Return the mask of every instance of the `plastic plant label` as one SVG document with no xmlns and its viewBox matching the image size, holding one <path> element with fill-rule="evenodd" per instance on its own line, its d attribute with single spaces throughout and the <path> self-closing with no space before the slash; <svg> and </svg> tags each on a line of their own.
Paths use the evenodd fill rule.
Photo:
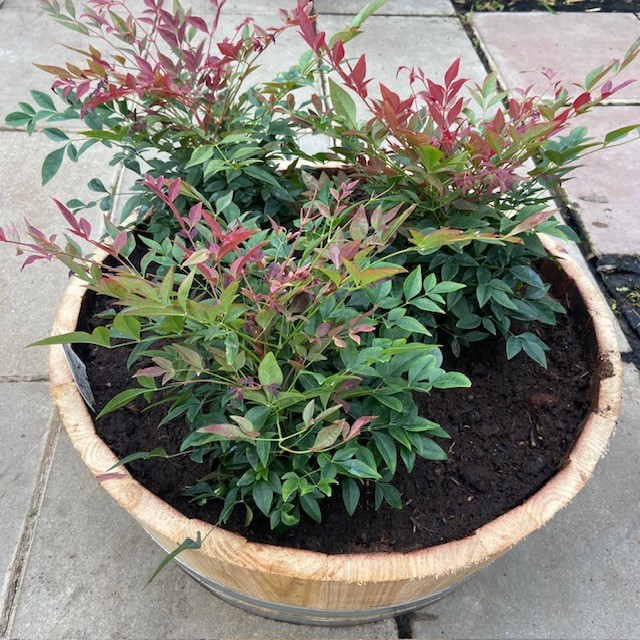
<svg viewBox="0 0 640 640">
<path fill-rule="evenodd" d="M 63 344 L 62 346 L 73 378 L 79 391 L 88 407 L 95 413 L 95 400 L 89 382 L 86 370 L 86 366 L 73 350 L 69 344 Z"/>
</svg>

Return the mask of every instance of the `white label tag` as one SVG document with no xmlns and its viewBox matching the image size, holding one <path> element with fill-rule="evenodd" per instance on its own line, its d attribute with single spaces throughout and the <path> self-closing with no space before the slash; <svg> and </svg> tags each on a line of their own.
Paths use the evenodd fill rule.
<svg viewBox="0 0 640 640">
<path fill-rule="evenodd" d="M 95 400 L 89 382 L 86 370 L 86 366 L 73 350 L 69 344 L 62 344 L 63 349 L 74 380 L 78 389 L 89 408 L 95 413 Z"/>
</svg>

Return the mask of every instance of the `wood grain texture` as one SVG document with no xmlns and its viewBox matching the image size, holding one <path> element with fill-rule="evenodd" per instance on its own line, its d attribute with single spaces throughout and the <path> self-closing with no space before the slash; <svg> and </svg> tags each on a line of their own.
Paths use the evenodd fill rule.
<svg viewBox="0 0 640 640">
<path fill-rule="evenodd" d="M 96 434 L 91 417 L 72 379 L 60 345 L 50 348 L 50 378 L 58 411 L 74 445 L 91 471 L 116 501 L 140 522 L 158 543 L 167 550 L 172 550 L 188 537 L 195 538 L 199 531 L 204 539 L 201 549 L 185 551 L 179 558 L 199 574 L 227 587 L 266 601 L 324 610 L 367 609 L 411 602 L 446 589 L 494 560 L 546 522 L 559 510 L 568 504 L 591 475 L 614 430 L 621 397 L 621 363 L 611 314 L 599 291 L 579 267 L 553 239 L 545 238 L 544 243 L 559 259 L 560 269 L 553 265 L 545 270 L 557 289 L 569 293 L 574 313 L 589 314 L 588 339 L 593 345 L 593 356 L 602 372 L 593 389 L 592 409 L 565 466 L 526 502 L 483 526 L 465 539 L 409 553 L 386 553 L 330 555 L 248 542 L 243 537 L 195 519 L 187 518 L 144 488 L 122 467 L 109 471 L 118 459 Z M 57 316 L 54 331 L 67 332 L 75 329 L 85 285 L 74 279 L 66 291 Z"/>
</svg>

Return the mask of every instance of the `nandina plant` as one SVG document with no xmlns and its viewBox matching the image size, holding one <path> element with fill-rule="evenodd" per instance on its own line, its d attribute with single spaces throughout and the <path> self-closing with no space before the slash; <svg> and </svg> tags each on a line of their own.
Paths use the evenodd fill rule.
<svg viewBox="0 0 640 640">
<path fill-rule="evenodd" d="M 320 522 L 322 499 L 338 489 L 350 514 L 357 508 L 362 480 L 374 480 L 376 508 L 384 501 L 399 509 L 403 501 L 391 481 L 400 462 L 411 472 L 417 456 L 433 461 L 447 458 L 433 437 L 448 438 L 440 426 L 419 413 L 413 394 L 471 384 L 463 374 L 443 370 L 441 352 L 417 317 L 423 308 L 442 311 L 444 296 L 465 286 L 407 266 L 413 255 L 430 255 L 447 244 L 522 242 L 517 238 L 443 228 L 427 234 L 413 233 L 405 226 L 415 207 L 399 205 L 385 212 L 375 201 L 351 205 L 358 181 L 329 182 L 308 193 L 294 227 L 260 226 L 261 218 L 255 215 L 228 223 L 203 199 L 184 212 L 177 205 L 179 194 L 192 194 L 193 187 L 181 180 L 147 177 L 143 184 L 172 214 L 181 232 L 162 243 L 122 229 L 109 243 L 93 239 L 89 222 L 57 203 L 68 225 L 64 245 L 28 226 L 29 241 L 23 242 L 0 229 L 0 241 L 10 241 L 31 254 L 26 261 L 58 259 L 95 292 L 114 300 L 104 325 L 89 333 L 78 331 L 41 340 L 38 344 L 83 343 L 131 349 L 129 361 L 137 385 L 116 395 L 102 410 L 98 417 L 124 406 L 139 396 L 168 408 L 161 424 L 182 416 L 191 427 L 179 454 L 203 463 L 202 479 L 186 493 L 199 502 L 222 499 L 221 522 L 239 505 L 245 505 L 247 524 L 257 511 L 268 517 L 272 528 L 297 525 L 303 512 Z M 111 259 L 103 264 L 80 249 L 78 238 Z M 121 461 L 169 455 L 164 449 L 136 453 Z M 137 261 L 130 259 L 137 243 L 144 251 Z M 404 249 L 388 251 L 400 235 Z"/>
<path fill-rule="evenodd" d="M 413 202 L 412 226 L 421 233 L 443 226 L 521 236 L 522 244 L 451 246 L 415 262 L 444 279 L 467 285 L 446 295 L 446 316 L 425 315 L 421 321 L 438 332 L 439 339 L 448 341 L 454 353 L 473 342 L 498 334 L 504 335 L 509 359 L 522 350 L 546 367 L 545 345 L 530 332 L 514 333 L 512 321 L 555 323 L 556 314 L 563 312 L 562 306 L 548 295 L 548 288 L 533 268 L 538 260 L 551 258 L 537 236 L 542 233 L 578 241 L 572 230 L 554 218 L 557 211 L 553 201 L 563 180 L 584 156 L 616 143 L 640 128 L 635 123 L 610 132 L 601 140 L 588 139 L 585 127 L 569 128 L 580 122 L 579 117 L 634 81 L 615 82 L 615 77 L 635 60 L 640 52 L 639 38 L 621 59 L 591 71 L 582 83 L 565 88 L 552 70 L 545 70 L 549 89 L 542 95 L 532 95 L 529 88 L 509 97 L 499 91 L 493 73 L 478 87 L 460 75 L 460 59 L 453 62 L 441 80 L 430 78 L 422 68 L 400 67 L 398 74 L 406 79 L 405 92 L 396 92 L 368 75 L 366 57 L 349 58 L 345 51 L 345 33 L 331 36 L 317 30 L 308 16 L 300 10 L 297 15 L 302 36 L 322 62 L 328 85 L 327 101 L 315 97 L 305 114 L 288 111 L 311 132 L 325 134 L 336 141 L 328 158 L 344 165 L 362 182 L 364 193 L 380 197 L 383 207 Z"/>
</svg>

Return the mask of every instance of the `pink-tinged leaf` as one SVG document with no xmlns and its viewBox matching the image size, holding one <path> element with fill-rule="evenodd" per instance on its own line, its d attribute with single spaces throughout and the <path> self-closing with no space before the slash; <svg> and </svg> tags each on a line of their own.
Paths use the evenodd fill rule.
<svg viewBox="0 0 640 640">
<path fill-rule="evenodd" d="M 210 251 L 204 248 L 191 253 L 187 258 L 181 265 L 183 267 L 202 264 L 208 260 L 210 256 Z"/>
<path fill-rule="evenodd" d="M 58 200 L 54 198 L 54 201 L 61 213 L 64 218 L 72 229 L 76 230 L 80 229 L 77 221 L 70 210 Z"/>
<path fill-rule="evenodd" d="M 360 205 L 351 220 L 349 230 L 353 239 L 361 239 L 365 237 L 369 229 L 369 225 L 364 206 Z"/>
<path fill-rule="evenodd" d="M 601 94 L 602 98 L 605 98 L 612 94 L 613 84 L 611 80 L 610 80 L 605 83 L 601 89 Z"/>
<path fill-rule="evenodd" d="M 358 436 L 361 432 L 363 428 L 377 418 L 379 416 L 362 416 L 354 421 L 347 435 L 344 439 L 345 442 L 354 438 Z"/>
<path fill-rule="evenodd" d="M 507 237 L 516 235 L 525 231 L 533 229 L 542 223 L 554 216 L 557 212 L 556 210 L 549 210 L 534 214 L 518 225 L 507 234 Z"/>
<path fill-rule="evenodd" d="M 253 423 L 248 419 L 242 416 L 231 415 L 230 418 L 235 422 L 236 422 L 244 434 L 251 438 L 257 438 L 260 434 L 259 432 L 253 429 Z"/>
<path fill-rule="evenodd" d="M 202 218 L 202 214 L 203 204 L 199 202 L 191 208 L 189 212 L 189 225 L 192 229 Z"/>
<path fill-rule="evenodd" d="M 23 263 L 21 269 L 23 269 L 27 266 L 37 261 L 37 260 L 46 259 L 50 260 L 51 258 L 44 255 L 30 255 Z"/>
<path fill-rule="evenodd" d="M 317 328 L 314 334 L 318 337 L 325 337 L 331 328 L 331 324 L 327 322 L 322 322 Z"/>
<path fill-rule="evenodd" d="M 208 425 L 196 430 L 200 433 L 206 433 L 215 435 L 225 439 L 234 440 L 245 437 L 245 435 L 238 425 L 227 423 L 218 423 L 214 424 Z"/>
<path fill-rule="evenodd" d="M 339 348 L 345 348 L 347 347 L 347 343 L 343 340 L 337 337 L 338 336 L 333 336 L 332 340 L 335 345 Z"/>
<path fill-rule="evenodd" d="M 375 331 L 375 327 L 371 325 L 365 324 L 360 324 L 352 330 L 355 333 L 359 333 L 364 332 L 366 333 Z"/>
<path fill-rule="evenodd" d="M 191 25 L 195 27 L 199 30 L 205 33 L 208 33 L 208 26 L 206 22 L 202 18 L 194 16 L 187 17 L 187 22 Z"/>
<path fill-rule="evenodd" d="M 615 93 L 623 89 L 636 81 L 635 79 L 630 79 L 620 84 L 615 86 L 612 90 L 611 93 Z"/>
<path fill-rule="evenodd" d="M 128 234 L 126 230 L 123 230 L 117 235 L 113 242 L 113 248 L 116 253 L 119 253 L 126 243 L 128 238 Z"/>
<path fill-rule="evenodd" d="M 311 451 L 320 451 L 325 450 L 330 447 L 335 443 L 342 431 L 346 423 L 345 419 L 339 419 L 321 429 L 317 435 L 314 444 L 311 448 Z"/>
<path fill-rule="evenodd" d="M 172 182 L 168 190 L 168 197 L 169 201 L 173 203 L 180 193 L 181 185 L 181 179 L 176 177 Z"/>
<path fill-rule="evenodd" d="M 167 372 L 163 367 L 157 366 L 151 366 L 153 367 L 148 367 L 138 370 L 133 376 L 133 378 L 144 377 L 158 377 L 163 375 Z"/>
</svg>

